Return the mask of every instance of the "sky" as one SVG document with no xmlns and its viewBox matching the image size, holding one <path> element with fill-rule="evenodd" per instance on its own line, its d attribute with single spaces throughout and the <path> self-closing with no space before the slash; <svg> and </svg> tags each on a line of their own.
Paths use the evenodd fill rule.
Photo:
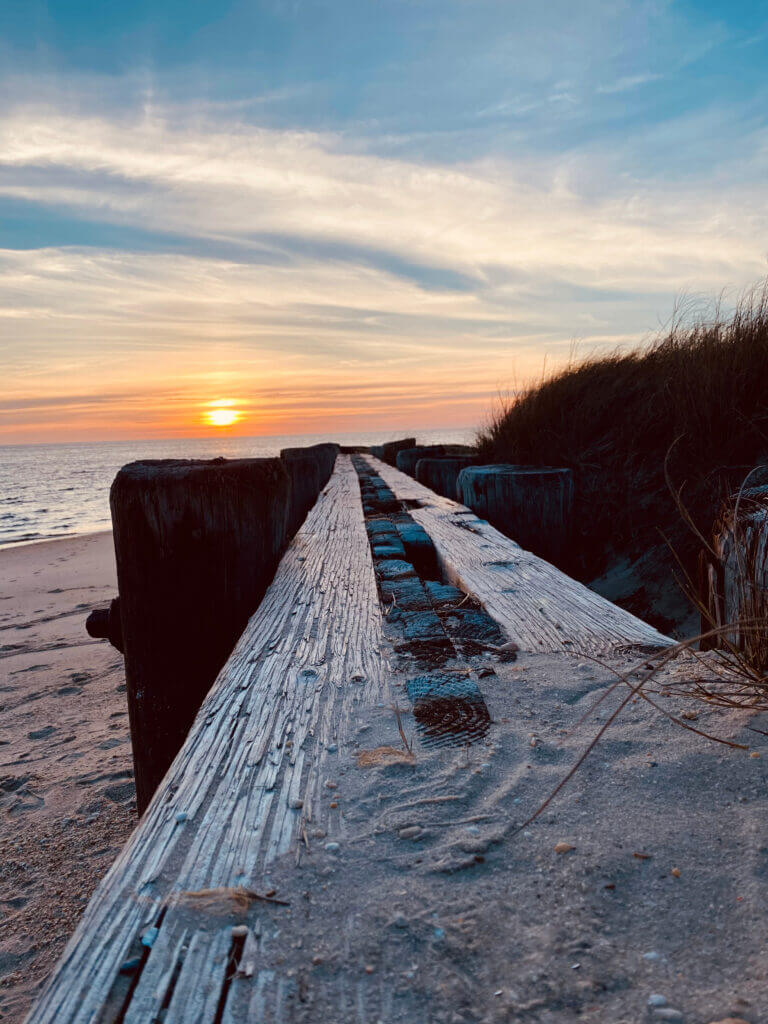
<svg viewBox="0 0 768 1024">
<path fill-rule="evenodd" d="M 263 0 L 130 0 L 4 0 L 0 6 L 0 444 L 214 434 L 211 409 L 233 408 L 241 415 L 230 432 L 264 434 L 481 425 L 506 396 L 572 357 L 639 344 L 663 327 L 681 300 L 695 304 L 723 293 L 726 305 L 765 277 L 768 266 L 768 4 L 754 0 Z"/>
</svg>

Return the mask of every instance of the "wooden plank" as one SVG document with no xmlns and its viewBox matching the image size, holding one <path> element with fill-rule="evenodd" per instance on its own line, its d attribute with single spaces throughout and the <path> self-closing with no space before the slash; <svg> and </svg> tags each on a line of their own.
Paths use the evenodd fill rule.
<svg viewBox="0 0 768 1024">
<path fill-rule="evenodd" d="M 427 531 L 435 546 L 445 574 L 452 583 L 473 596 L 523 650 L 543 652 L 569 651 L 598 654 L 633 647 L 663 647 L 675 642 L 649 625 L 561 572 L 549 563 L 527 551 L 462 505 L 435 493 L 405 474 L 370 456 L 365 457 L 399 499 L 411 503 L 410 515 Z"/>
<path fill-rule="evenodd" d="M 29 1020 L 37 1023 L 133 1020 L 133 999 L 140 1019 L 153 1020 L 158 997 L 162 1007 L 175 967 L 179 972 L 166 1009 L 167 1020 L 214 1021 L 209 1008 L 216 1003 L 206 967 L 205 992 L 199 987 L 203 947 L 221 960 L 224 939 L 219 922 L 251 904 L 233 889 L 257 890 L 269 865 L 295 849 L 306 827 L 340 830 L 332 811 L 319 800 L 332 750 L 346 739 L 356 710 L 381 701 L 388 688 L 381 661 L 381 617 L 356 475 L 348 456 L 340 456 L 333 476 L 281 562 L 276 577 L 199 712 L 188 738 L 167 774 L 131 840 L 98 889 Z M 158 923 L 160 930 L 133 990 L 119 970 L 140 949 L 140 937 Z"/>
</svg>

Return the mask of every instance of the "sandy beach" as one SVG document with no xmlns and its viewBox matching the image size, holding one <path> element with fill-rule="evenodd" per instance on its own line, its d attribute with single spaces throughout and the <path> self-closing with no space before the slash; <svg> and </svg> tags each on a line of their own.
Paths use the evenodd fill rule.
<svg viewBox="0 0 768 1024">
<path fill-rule="evenodd" d="M 89 609 L 117 593 L 111 532 L 102 533 L 0 550 L 0 1021 L 22 1021 L 37 991 L 60 954 L 90 896 L 136 824 L 134 791 L 122 658 L 109 644 L 89 639 L 83 626 Z"/>
</svg>

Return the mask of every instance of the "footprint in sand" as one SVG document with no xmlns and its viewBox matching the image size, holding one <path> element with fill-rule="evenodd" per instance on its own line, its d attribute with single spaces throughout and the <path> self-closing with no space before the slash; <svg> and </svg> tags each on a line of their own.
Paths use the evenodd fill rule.
<svg viewBox="0 0 768 1024">
<path fill-rule="evenodd" d="M 49 725 L 38 730 L 33 730 L 28 733 L 28 738 L 32 740 L 38 740 L 45 739 L 57 732 L 57 728 Z"/>
<path fill-rule="evenodd" d="M 114 803 L 124 803 L 135 799 L 135 786 L 133 782 L 125 782 L 105 787 L 102 794 L 109 800 Z"/>
</svg>

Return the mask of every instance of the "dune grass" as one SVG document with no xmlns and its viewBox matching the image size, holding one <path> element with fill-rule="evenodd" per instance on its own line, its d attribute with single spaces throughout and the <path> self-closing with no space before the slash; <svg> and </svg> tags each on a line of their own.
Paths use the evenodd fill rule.
<svg viewBox="0 0 768 1024">
<path fill-rule="evenodd" d="M 693 578 L 701 545 L 690 524 L 708 538 L 722 499 L 737 490 L 745 475 L 768 456 L 768 284 L 746 296 L 732 313 L 724 314 L 717 307 L 711 316 L 679 317 L 652 342 L 634 351 L 613 353 L 576 362 L 527 389 L 499 409 L 477 440 L 486 461 L 567 466 L 573 470 L 576 484 L 576 557 L 570 570 L 586 580 L 601 574 L 618 556 L 635 559 L 667 539 Z M 683 522 L 675 493 L 679 490 L 693 523 Z M 665 550 L 669 571 L 674 572 L 674 557 Z M 672 488 L 665 478 L 665 462 Z"/>
</svg>

